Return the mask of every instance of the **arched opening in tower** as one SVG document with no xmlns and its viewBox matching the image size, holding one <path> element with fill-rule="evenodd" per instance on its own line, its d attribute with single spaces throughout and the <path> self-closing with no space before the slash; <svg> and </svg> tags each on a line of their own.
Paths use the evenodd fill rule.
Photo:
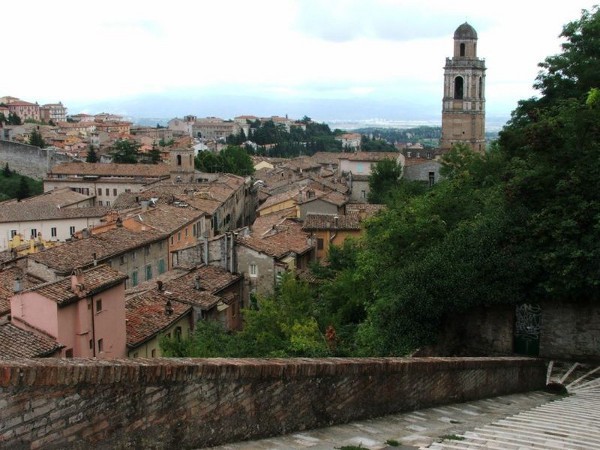
<svg viewBox="0 0 600 450">
<path fill-rule="evenodd" d="M 181 155 L 177 155 L 177 166 L 181 166 L 182 164 L 182 159 Z"/>
<path fill-rule="evenodd" d="M 454 99 L 458 99 L 462 100 L 463 98 L 463 78 L 459 76 L 455 78 L 454 85 Z"/>
<path fill-rule="evenodd" d="M 463 57 L 465 56 L 465 43 L 461 43 L 460 46 L 460 56 Z"/>
</svg>

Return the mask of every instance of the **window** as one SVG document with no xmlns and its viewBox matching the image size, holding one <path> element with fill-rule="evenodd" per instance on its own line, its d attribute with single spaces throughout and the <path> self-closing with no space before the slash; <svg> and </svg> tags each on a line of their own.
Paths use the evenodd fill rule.
<svg viewBox="0 0 600 450">
<path fill-rule="evenodd" d="M 184 234 L 184 235 L 187 239 L 188 235 L 188 228 L 186 227 Z"/>
<path fill-rule="evenodd" d="M 105 204 L 106 206 L 110 206 L 110 201 L 106 201 Z"/>
<path fill-rule="evenodd" d="M 98 339 L 98 350 L 99 352 L 103 352 L 103 339 L 101 338 L 102 339 Z"/>
<path fill-rule="evenodd" d="M 435 181 L 435 172 L 429 172 L 429 185 L 430 187 L 434 185 Z"/>
<path fill-rule="evenodd" d="M 97 190 L 97 194 L 98 196 L 102 196 L 102 188 L 98 188 Z"/>
<path fill-rule="evenodd" d="M 194 237 L 198 236 L 197 229 L 197 224 L 193 224 L 193 236 L 196 236 Z"/>
<path fill-rule="evenodd" d="M 463 57 L 465 56 L 465 43 L 461 43 L 460 46 L 460 56 Z"/>
<path fill-rule="evenodd" d="M 174 334 L 175 339 L 180 340 L 181 338 L 182 332 L 182 328 L 179 326 L 178 325 L 175 329 Z"/>
<path fill-rule="evenodd" d="M 132 259 L 132 261 L 135 261 L 136 259 L 136 251 L 133 251 L 131 255 Z"/>
<path fill-rule="evenodd" d="M 147 265 L 145 269 L 146 275 L 146 280 L 148 280 L 152 279 L 152 267 L 151 265 Z"/>
<path fill-rule="evenodd" d="M 126 260 L 126 256 L 125 255 L 121 255 L 120 258 L 120 265 L 121 265 L 125 264 Z"/>
<path fill-rule="evenodd" d="M 102 201 L 98 201 L 98 205 L 101 206 L 103 206 L 103 202 Z"/>
<path fill-rule="evenodd" d="M 117 188 L 113 188 L 113 196 L 115 196 L 116 198 L 117 194 Z"/>
<path fill-rule="evenodd" d="M 109 188 L 106 188 L 105 191 L 105 195 L 108 196 L 110 195 L 110 191 Z"/>
<path fill-rule="evenodd" d="M 158 263 L 158 270 L 159 274 L 161 274 L 165 272 L 165 263 L 164 259 L 160 259 Z"/>
<path fill-rule="evenodd" d="M 73 349 L 71 348 L 72 349 L 67 349 L 65 352 L 65 357 L 68 358 L 73 358 Z"/>
<path fill-rule="evenodd" d="M 93 348 L 93 341 L 91 338 L 89 341 L 89 349 L 92 350 Z"/>
<path fill-rule="evenodd" d="M 249 275 L 253 277 L 256 277 L 257 275 L 258 269 L 257 271 L 257 266 L 255 263 L 251 263 L 249 266 Z"/>
<path fill-rule="evenodd" d="M 57 229 L 56 227 L 52 227 L 51 230 L 51 237 L 57 237 Z"/>
<path fill-rule="evenodd" d="M 454 87 L 454 99 L 457 99 L 462 100 L 463 98 L 463 78 L 459 76 L 455 78 Z"/>
<path fill-rule="evenodd" d="M 182 164 L 182 157 L 181 155 L 177 155 L 177 166 L 181 166 Z"/>
<path fill-rule="evenodd" d="M 131 278 L 132 282 L 132 286 L 134 287 L 138 285 L 138 271 L 136 270 L 132 272 L 132 276 Z"/>
<path fill-rule="evenodd" d="M 148 256 L 150 253 L 150 247 L 149 245 L 145 247 L 144 246 L 144 250 L 145 256 Z"/>
<path fill-rule="evenodd" d="M 317 249 L 319 250 L 323 250 L 324 246 L 324 240 L 321 238 L 317 238 Z"/>
<path fill-rule="evenodd" d="M 133 358 L 138 358 L 138 352 L 134 352 L 133 354 Z"/>
<path fill-rule="evenodd" d="M 10 234 L 11 238 L 11 239 L 15 237 L 17 234 L 17 230 L 11 230 Z"/>
<path fill-rule="evenodd" d="M 361 190 L 361 198 L 365 199 L 367 197 L 366 192 L 366 190 Z"/>
<path fill-rule="evenodd" d="M 181 232 L 178 232 L 178 242 L 181 241 Z"/>
<path fill-rule="evenodd" d="M 156 357 L 156 349 L 152 349 L 151 352 L 151 357 L 154 358 Z"/>
<path fill-rule="evenodd" d="M 127 193 L 131 193 L 131 189 L 126 188 L 125 191 Z"/>
<path fill-rule="evenodd" d="M 97 299 L 96 302 L 96 312 L 98 312 L 102 311 L 102 299 Z"/>
<path fill-rule="evenodd" d="M 69 231 L 69 232 L 72 237 L 75 233 L 75 226 L 70 226 Z"/>
<path fill-rule="evenodd" d="M 170 244 L 173 245 L 174 243 L 174 236 L 171 236 L 170 240 Z"/>
<path fill-rule="evenodd" d="M 37 236 L 37 230 L 34 228 L 31 229 L 31 235 L 30 233 L 31 238 L 36 238 Z"/>
</svg>

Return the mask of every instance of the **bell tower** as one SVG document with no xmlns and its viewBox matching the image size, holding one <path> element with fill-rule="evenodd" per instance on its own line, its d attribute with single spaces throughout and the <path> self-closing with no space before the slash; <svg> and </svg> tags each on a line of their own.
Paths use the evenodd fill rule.
<svg viewBox="0 0 600 450">
<path fill-rule="evenodd" d="M 440 145 L 442 151 L 447 151 L 456 143 L 467 143 L 474 151 L 485 152 L 485 61 L 477 57 L 477 33 L 472 26 L 465 22 L 457 28 L 454 34 L 454 54 L 452 58 L 446 58 L 446 64 L 444 68 L 444 90 L 442 116 L 442 133 Z"/>
<path fill-rule="evenodd" d="M 170 151 L 170 167 L 171 179 L 180 182 L 193 182 L 194 180 L 195 169 L 194 164 L 194 148 L 177 148 Z"/>
</svg>

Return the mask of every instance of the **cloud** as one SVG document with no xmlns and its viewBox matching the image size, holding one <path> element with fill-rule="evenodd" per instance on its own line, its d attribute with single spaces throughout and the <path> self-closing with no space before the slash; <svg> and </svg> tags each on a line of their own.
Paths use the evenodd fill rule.
<svg viewBox="0 0 600 450">
<path fill-rule="evenodd" d="M 423 1 L 359 0 L 303 0 L 299 4 L 296 26 L 300 31 L 326 41 L 337 42 L 346 42 L 361 39 L 369 39 L 399 41 L 437 38 L 450 35 L 458 25 L 466 20 L 464 13 L 451 1 L 452 9 L 439 2 Z M 484 27 L 489 21 L 480 20 L 477 27 Z"/>
</svg>

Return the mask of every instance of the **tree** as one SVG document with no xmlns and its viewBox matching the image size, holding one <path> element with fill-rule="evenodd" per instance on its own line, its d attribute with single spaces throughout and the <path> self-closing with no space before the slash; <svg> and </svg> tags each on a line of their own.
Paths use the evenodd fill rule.
<svg viewBox="0 0 600 450">
<path fill-rule="evenodd" d="M 11 176 L 13 172 L 11 170 L 9 167 L 9 166 L 8 162 L 6 162 L 2 172 L 3 176 L 7 178 Z"/>
<path fill-rule="evenodd" d="M 152 165 L 153 164 L 158 164 L 162 159 L 161 153 L 159 149 L 154 145 L 153 146 L 149 153 Z"/>
<path fill-rule="evenodd" d="M 242 176 L 250 175 L 254 173 L 254 168 L 252 160 L 246 151 L 242 147 L 229 145 L 225 149 L 221 151 L 219 156 L 223 162 L 224 172 L 230 173 Z"/>
<path fill-rule="evenodd" d="M 29 140 L 29 144 L 35 146 L 42 148 L 43 148 L 47 145 L 46 144 L 41 134 L 37 129 L 33 129 L 30 135 Z"/>
<path fill-rule="evenodd" d="M 20 178 L 19 185 L 16 195 L 16 198 L 19 200 L 26 198 L 30 196 L 30 191 L 29 186 L 25 177 L 21 176 Z"/>
<path fill-rule="evenodd" d="M 373 167 L 369 176 L 369 191 L 368 200 L 370 203 L 381 204 L 386 203 L 389 199 L 393 191 L 399 184 L 402 173 L 402 165 L 395 160 L 391 159 L 384 159 L 377 162 Z"/>
<path fill-rule="evenodd" d="M 113 151 L 112 153 L 114 162 L 117 163 L 134 164 L 138 162 L 140 144 L 134 141 L 125 139 L 118 139 L 113 146 Z"/>
<path fill-rule="evenodd" d="M 86 161 L 88 163 L 97 163 L 99 160 L 97 153 L 95 149 L 92 145 L 90 145 L 87 152 Z"/>
<path fill-rule="evenodd" d="M 8 124 L 11 125 L 20 125 L 22 124 L 22 120 L 21 119 L 16 113 L 10 112 L 8 116 Z"/>
</svg>

